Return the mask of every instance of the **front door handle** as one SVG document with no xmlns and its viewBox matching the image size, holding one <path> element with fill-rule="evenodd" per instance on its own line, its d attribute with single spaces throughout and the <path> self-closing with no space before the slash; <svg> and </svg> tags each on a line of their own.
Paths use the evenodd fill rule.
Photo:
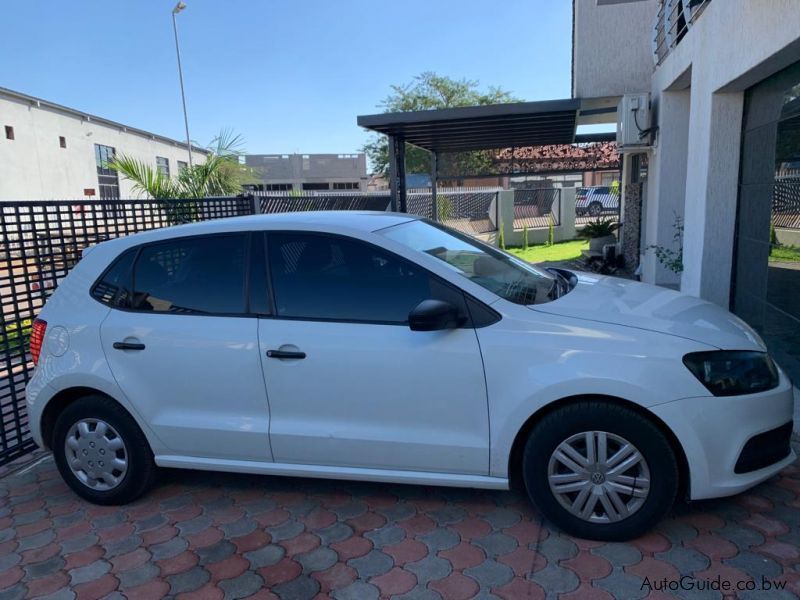
<svg viewBox="0 0 800 600">
<path fill-rule="evenodd" d="M 266 352 L 267 357 L 271 358 L 284 359 L 302 359 L 306 358 L 306 353 L 301 351 L 270 350 Z"/>
<path fill-rule="evenodd" d="M 124 342 L 113 342 L 113 348 L 119 350 L 144 350 L 146 345 L 142 343 Z"/>
</svg>

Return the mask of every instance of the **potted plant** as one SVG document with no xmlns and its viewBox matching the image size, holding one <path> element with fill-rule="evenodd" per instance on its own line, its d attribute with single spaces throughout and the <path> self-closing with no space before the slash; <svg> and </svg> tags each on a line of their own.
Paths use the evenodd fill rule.
<svg viewBox="0 0 800 600">
<path fill-rule="evenodd" d="M 588 239 L 590 243 L 589 250 L 592 253 L 602 253 L 603 247 L 608 244 L 613 244 L 617 242 L 614 232 L 619 228 L 620 224 L 609 219 L 603 219 L 599 218 L 597 220 L 588 223 L 578 232 L 581 237 Z"/>
</svg>

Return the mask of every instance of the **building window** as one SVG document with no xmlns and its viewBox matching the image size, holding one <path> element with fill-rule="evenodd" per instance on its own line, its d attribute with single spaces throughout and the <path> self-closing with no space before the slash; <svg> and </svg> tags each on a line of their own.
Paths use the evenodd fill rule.
<svg viewBox="0 0 800 600">
<path fill-rule="evenodd" d="M 99 196 L 100 200 L 108 200 L 119 199 L 119 181 L 117 171 L 109 167 L 111 162 L 115 156 L 115 150 L 113 147 L 95 144 L 96 167 L 98 176 Z"/>
<path fill-rule="evenodd" d="M 359 190 L 359 182 L 333 182 L 333 190 Z"/>
<path fill-rule="evenodd" d="M 156 156 L 156 163 L 158 171 L 162 174 L 168 177 L 170 176 L 169 160 L 167 158 L 163 157 Z"/>
<path fill-rule="evenodd" d="M 328 190 L 331 188 L 327 182 L 319 183 L 312 182 L 310 183 L 302 183 L 302 190 Z"/>
<path fill-rule="evenodd" d="M 59 144 L 60 148 L 66 148 L 67 146 L 66 140 L 65 136 L 59 136 Z"/>
<path fill-rule="evenodd" d="M 10 140 L 14 140 L 15 139 L 14 132 L 14 128 L 11 126 L 6 125 L 5 128 L 5 135 L 6 139 Z"/>
<path fill-rule="evenodd" d="M 293 189 L 293 185 L 289 183 L 275 183 L 271 184 L 265 184 L 263 188 L 267 191 L 290 191 Z"/>
<path fill-rule="evenodd" d="M 177 163 L 178 172 L 179 174 L 188 167 L 188 163 L 187 162 L 178 160 Z"/>
</svg>

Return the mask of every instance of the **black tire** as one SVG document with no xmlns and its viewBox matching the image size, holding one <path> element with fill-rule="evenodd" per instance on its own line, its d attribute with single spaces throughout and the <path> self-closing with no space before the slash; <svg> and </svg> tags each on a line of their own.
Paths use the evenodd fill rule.
<svg viewBox="0 0 800 600">
<path fill-rule="evenodd" d="M 588 212 L 590 216 L 600 216 L 603 211 L 603 207 L 601 203 L 597 201 L 592 201 L 588 208 Z"/>
<path fill-rule="evenodd" d="M 558 408 L 544 417 L 535 425 L 528 438 L 523 455 L 523 478 L 528 495 L 544 517 L 569 534 L 583 538 L 607 541 L 625 541 L 640 536 L 657 524 L 672 507 L 678 489 L 679 475 L 676 457 L 667 439 L 651 421 L 636 412 L 617 404 L 601 400 L 585 400 Z M 569 512 L 559 501 L 550 488 L 548 476 L 548 464 L 557 446 L 574 435 L 589 431 L 604 431 L 627 440 L 640 452 L 649 468 L 650 480 L 649 493 L 639 508 L 627 517 L 615 522 L 599 523 L 591 522 Z"/>
<path fill-rule="evenodd" d="M 118 404 L 107 397 L 100 395 L 89 395 L 69 404 L 59 416 L 55 423 L 52 447 L 56 464 L 63 479 L 79 496 L 95 504 L 108 505 L 124 504 L 133 501 L 149 489 L 155 480 L 157 469 L 149 443 L 134 419 Z M 93 489 L 81 481 L 67 463 L 65 444 L 67 436 L 71 428 L 82 419 L 99 419 L 105 422 L 118 432 L 124 443 L 127 463 L 127 470 L 119 483 L 110 490 Z"/>
</svg>

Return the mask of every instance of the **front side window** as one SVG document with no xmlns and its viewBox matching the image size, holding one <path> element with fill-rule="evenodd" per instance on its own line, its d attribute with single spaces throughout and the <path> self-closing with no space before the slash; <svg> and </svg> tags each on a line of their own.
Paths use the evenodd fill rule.
<svg viewBox="0 0 800 600">
<path fill-rule="evenodd" d="M 540 304 L 553 300 L 566 291 L 566 284 L 561 292 L 557 276 L 456 232 L 418 219 L 384 229 L 378 232 L 416 251 L 428 254 L 442 261 L 456 272 L 497 295 L 516 304 L 527 305 Z"/>
<path fill-rule="evenodd" d="M 240 234 L 185 238 L 143 247 L 136 261 L 133 276 L 133 291 L 131 307 L 136 310 L 149 312 L 197 314 L 243 314 L 247 311 L 245 295 L 246 236 Z"/>
<path fill-rule="evenodd" d="M 268 236 L 268 255 L 277 317 L 397 324 L 407 324 L 409 312 L 424 300 L 434 298 L 450 302 L 465 313 L 463 294 L 432 276 L 422 268 L 376 247 L 356 240 L 327 235 L 296 233 L 275 233 Z"/>
</svg>

